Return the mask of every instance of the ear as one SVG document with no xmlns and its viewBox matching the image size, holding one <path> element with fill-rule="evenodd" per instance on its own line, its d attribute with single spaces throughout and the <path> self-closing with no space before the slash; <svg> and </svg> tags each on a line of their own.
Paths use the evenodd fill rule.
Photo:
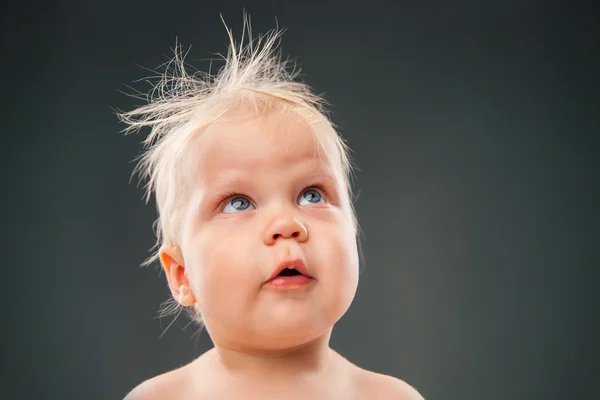
<svg viewBox="0 0 600 400">
<path fill-rule="evenodd" d="M 159 257 L 167 278 L 170 289 L 173 296 L 176 301 L 183 306 L 191 306 L 195 304 L 196 300 L 191 288 L 181 252 L 178 247 L 168 246 L 162 246 L 159 251 Z"/>
</svg>

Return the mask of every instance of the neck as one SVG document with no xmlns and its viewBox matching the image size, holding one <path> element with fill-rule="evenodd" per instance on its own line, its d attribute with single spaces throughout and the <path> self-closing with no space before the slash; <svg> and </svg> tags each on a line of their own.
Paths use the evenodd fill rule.
<svg viewBox="0 0 600 400">
<path fill-rule="evenodd" d="M 331 372 L 331 366 L 335 357 L 335 352 L 328 347 L 331 334 L 331 329 L 318 338 L 302 345 L 291 348 L 269 351 L 253 351 L 236 347 L 215 344 L 214 352 L 219 368 L 228 374 L 240 379 L 251 379 L 269 377 L 269 381 L 274 383 L 278 381 L 290 383 L 290 378 L 311 380 L 315 377 Z"/>
</svg>

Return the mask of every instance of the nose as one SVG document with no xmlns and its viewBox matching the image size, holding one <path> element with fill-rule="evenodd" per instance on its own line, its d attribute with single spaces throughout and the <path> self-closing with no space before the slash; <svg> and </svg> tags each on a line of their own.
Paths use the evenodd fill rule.
<svg viewBox="0 0 600 400">
<path fill-rule="evenodd" d="M 265 230 L 264 240 L 266 245 L 274 245 L 279 239 L 294 239 L 300 242 L 305 242 L 308 238 L 308 231 L 306 227 L 297 217 L 289 216 L 279 216 L 270 221 Z"/>
</svg>

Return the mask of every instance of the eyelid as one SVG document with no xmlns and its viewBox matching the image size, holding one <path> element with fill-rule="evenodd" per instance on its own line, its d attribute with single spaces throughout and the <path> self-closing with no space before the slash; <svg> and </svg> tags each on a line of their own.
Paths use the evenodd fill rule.
<svg viewBox="0 0 600 400">
<path fill-rule="evenodd" d="M 220 213 L 224 209 L 228 202 L 238 197 L 242 197 L 247 198 L 256 208 L 256 206 L 252 200 L 248 195 L 242 193 L 236 192 L 229 192 L 220 197 L 220 200 L 216 203 L 218 204 L 217 209 Z"/>
<path fill-rule="evenodd" d="M 247 198 L 256 208 L 256 205 L 249 195 L 239 192 L 229 192 L 219 197 L 217 209 L 220 213 L 223 210 L 227 203 L 237 197 L 242 197 Z M 314 189 L 318 190 L 321 194 L 325 202 L 329 202 L 330 198 L 325 184 L 318 182 L 316 182 L 303 188 L 298 196 L 297 200 L 299 200 L 301 195 L 308 190 Z"/>
<path fill-rule="evenodd" d="M 315 189 L 317 189 L 321 194 L 325 202 L 329 202 L 329 196 L 327 188 L 326 190 L 326 185 L 319 182 L 316 182 L 304 188 L 299 195 L 298 200 L 302 194 L 303 193 L 308 190 Z"/>
</svg>

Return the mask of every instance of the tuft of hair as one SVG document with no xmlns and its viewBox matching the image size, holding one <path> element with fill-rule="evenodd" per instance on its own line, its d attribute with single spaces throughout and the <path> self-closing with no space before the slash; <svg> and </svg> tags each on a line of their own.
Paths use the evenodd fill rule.
<svg viewBox="0 0 600 400">
<path fill-rule="evenodd" d="M 147 202 L 155 195 L 158 217 L 154 225 L 157 240 L 152 255 L 141 265 L 150 265 L 158 260 L 158 249 L 162 244 L 176 245 L 179 222 L 178 212 L 187 202 L 183 172 L 185 155 L 195 137 L 210 124 L 222 118 L 229 112 L 243 106 L 260 115 L 274 109 L 293 112 L 310 123 L 324 123 L 335 132 L 334 125 L 327 116 L 323 97 L 315 94 L 307 84 L 297 81 L 300 71 L 294 67 L 289 71 L 289 60 L 283 60 L 276 51 L 284 30 L 275 29 L 253 39 L 249 16 L 244 14 L 241 42 L 236 43 L 232 33 L 223 20 L 229 39 L 228 56 L 217 55 L 225 64 L 216 74 L 194 71 L 190 73 L 181 44 L 176 43 L 173 58 L 163 65 L 164 71 L 156 76 L 145 79 L 152 83 L 152 78 L 157 81 L 146 95 L 133 95 L 147 103 L 131 111 L 117 113 L 120 120 L 128 126 L 122 132 L 129 134 L 150 127 L 150 132 L 143 141 L 143 149 L 133 173 L 137 173 L 145 184 L 145 201 Z M 352 166 L 349 149 L 344 140 L 336 133 L 333 138 L 348 193 L 351 197 Z M 189 310 L 193 319 L 202 322 L 196 310 Z"/>
</svg>

